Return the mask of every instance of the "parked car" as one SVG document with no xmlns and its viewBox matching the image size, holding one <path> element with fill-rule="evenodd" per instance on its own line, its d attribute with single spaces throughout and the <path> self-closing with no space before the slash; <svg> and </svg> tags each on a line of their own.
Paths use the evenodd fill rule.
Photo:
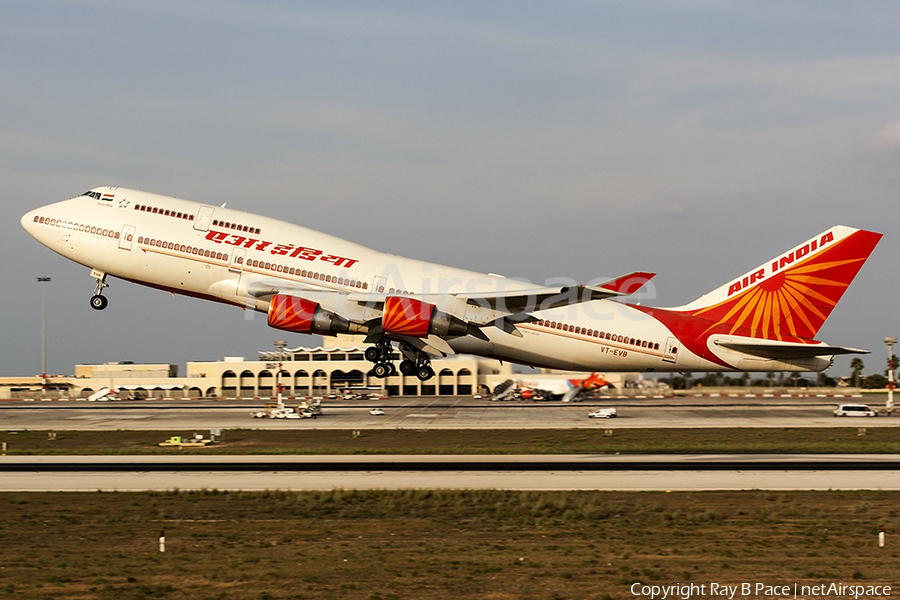
<svg viewBox="0 0 900 600">
<path fill-rule="evenodd" d="M 617 408 L 599 408 L 588 414 L 589 418 L 613 418 L 617 417 Z"/>
<path fill-rule="evenodd" d="M 873 417 L 877 416 L 877 411 L 864 404 L 843 404 L 838 406 L 838 408 L 833 411 L 834 417 L 843 417 L 847 416 L 856 417 Z"/>
</svg>

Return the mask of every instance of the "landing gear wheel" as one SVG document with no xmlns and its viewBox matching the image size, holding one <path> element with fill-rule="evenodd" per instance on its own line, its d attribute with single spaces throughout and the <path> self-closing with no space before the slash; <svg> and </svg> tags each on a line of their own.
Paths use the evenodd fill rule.
<svg viewBox="0 0 900 600">
<path fill-rule="evenodd" d="M 386 376 L 393 376 L 397 374 L 397 367 L 392 363 L 387 363 L 388 371 L 388 375 Z"/>
<path fill-rule="evenodd" d="M 389 368 L 387 364 L 383 363 L 380 363 L 375 365 L 373 369 L 373 373 L 377 378 L 382 379 L 388 376 Z"/>
<path fill-rule="evenodd" d="M 90 302 L 91 307 L 96 310 L 104 310 L 108 305 L 108 300 L 106 297 L 99 295 L 95 295 L 91 297 Z"/>
<path fill-rule="evenodd" d="M 426 381 L 430 379 L 434 376 L 434 372 L 432 368 L 426 365 L 418 368 L 416 374 L 417 378 L 422 381 Z"/>
<path fill-rule="evenodd" d="M 376 363 L 380 360 L 381 356 L 381 350 L 376 346 L 372 346 L 365 349 L 364 355 L 366 359 L 371 362 Z"/>
<path fill-rule="evenodd" d="M 409 360 L 402 360 L 399 366 L 399 371 L 404 375 L 412 375 L 416 371 L 416 367 L 415 363 Z"/>
</svg>

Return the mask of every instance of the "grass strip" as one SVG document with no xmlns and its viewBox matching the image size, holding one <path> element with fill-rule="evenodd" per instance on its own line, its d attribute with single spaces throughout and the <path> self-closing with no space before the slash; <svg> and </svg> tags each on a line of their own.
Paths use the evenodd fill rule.
<svg viewBox="0 0 900 600">
<path fill-rule="evenodd" d="M 244 429 L 224 430 L 215 445 L 202 449 L 163 448 L 157 444 L 172 435 L 192 435 L 195 431 L 57 431 L 54 439 L 45 431 L 21 431 L 0 433 L 0 441 L 7 442 L 7 455 L 107 455 L 195 453 L 200 454 L 435 454 L 818 454 L 900 454 L 900 427 L 865 428 L 863 434 L 855 427 L 835 428 L 733 428 L 504 430 L 411 430 L 407 429 L 351 431 L 347 430 L 258 430 Z"/>
<path fill-rule="evenodd" d="M 833 582 L 900 587 L 897 571 L 898 553 L 892 533 L 900 530 L 899 494 L 883 492 L 705 492 L 701 493 L 436 491 L 205 492 L 120 493 L 0 493 L 0 590 L 10 597 L 37 599 L 92 599 L 151 598 L 217 600 L 340 599 L 386 600 L 403 598 L 524 600 L 597 598 L 607 600 L 631 598 L 631 583 L 654 585 L 762 582 L 774 585 L 816 585 Z M 876 545 L 879 525 L 889 532 L 887 548 Z M 166 552 L 158 552 L 158 535 L 165 531 Z"/>
</svg>

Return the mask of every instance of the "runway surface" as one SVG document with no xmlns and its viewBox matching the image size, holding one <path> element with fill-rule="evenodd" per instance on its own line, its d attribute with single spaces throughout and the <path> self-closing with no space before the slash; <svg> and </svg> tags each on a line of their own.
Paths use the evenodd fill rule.
<svg viewBox="0 0 900 600">
<path fill-rule="evenodd" d="M 725 396 L 702 398 L 633 399 L 569 403 L 492 402 L 467 398 L 438 397 L 390 399 L 381 402 L 325 401 L 323 415 L 316 419 L 252 419 L 250 413 L 261 409 L 265 402 L 205 401 L 149 401 L 108 403 L 66 402 L 0 402 L 0 416 L 6 429 L 54 430 L 169 429 L 251 428 L 260 429 L 515 429 L 719 427 L 900 427 L 900 416 L 868 418 L 835 418 L 831 412 L 842 402 L 866 402 L 860 399 L 802 398 L 734 398 Z M 591 419 L 586 416 L 593 408 L 615 406 L 619 416 L 614 419 Z M 369 415 L 369 409 L 378 406 L 386 412 L 383 416 Z M 870 399 L 871 406 L 878 406 L 882 399 Z"/>
<path fill-rule="evenodd" d="M 238 456 L 126 457 L 0 457 L 0 491 L 113 491 L 226 489 L 230 490 L 431 489 L 590 490 L 635 490 L 682 491 L 764 489 L 769 490 L 900 490 L 900 456 L 815 457 L 811 456 L 645 457 L 476 456 L 458 457 Z M 376 402 L 325 401 L 323 416 L 316 419 L 290 420 L 252 419 L 250 413 L 263 407 L 264 401 L 152 401 L 105 403 L 69 402 L 0 402 L 0 417 L 6 430 L 192 430 L 246 428 L 271 429 L 511 429 L 735 427 L 898 427 L 900 417 L 836 418 L 831 414 L 838 403 L 867 401 L 847 398 L 723 398 L 609 399 L 580 403 L 516 403 L 444 397 L 390 399 Z M 587 413 L 600 406 L 616 406 L 620 417 L 607 420 L 588 419 Z M 383 407 L 385 416 L 369 415 L 369 408 Z M 877 398 L 867 402 L 877 407 Z"/>
<path fill-rule="evenodd" d="M 634 491 L 769 490 L 900 490 L 900 455 L 836 456 L 639 456 L 339 456 L 277 457 L 266 456 L 100 457 L 0 457 L 0 491 L 91 491 L 194 490 L 207 489 L 250 490 L 411 489 L 608 490 Z"/>
</svg>

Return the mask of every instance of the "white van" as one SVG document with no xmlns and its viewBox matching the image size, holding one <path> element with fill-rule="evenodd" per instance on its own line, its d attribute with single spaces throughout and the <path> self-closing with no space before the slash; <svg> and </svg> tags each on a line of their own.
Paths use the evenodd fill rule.
<svg viewBox="0 0 900 600">
<path fill-rule="evenodd" d="M 868 406 L 863 404 L 841 404 L 833 413 L 835 417 L 842 417 L 846 416 L 857 417 L 873 417 L 877 416 L 877 412 Z"/>
<path fill-rule="evenodd" d="M 617 418 L 617 412 L 616 408 L 599 408 L 594 411 L 588 414 L 589 418 Z"/>
</svg>

